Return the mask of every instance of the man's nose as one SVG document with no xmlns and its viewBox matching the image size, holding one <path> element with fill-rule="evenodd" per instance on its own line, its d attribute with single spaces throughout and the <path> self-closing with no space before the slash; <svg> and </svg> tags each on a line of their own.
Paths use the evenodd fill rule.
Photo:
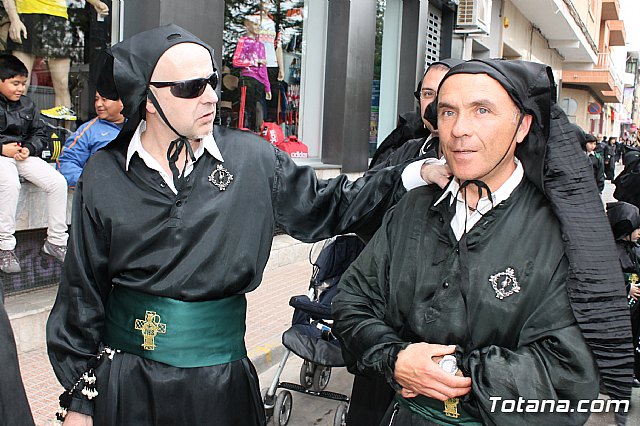
<svg viewBox="0 0 640 426">
<path fill-rule="evenodd" d="M 454 120 L 451 131 L 453 136 L 458 137 L 464 136 L 469 134 L 471 127 L 471 120 L 467 118 L 462 114 L 458 113 Z"/>
<path fill-rule="evenodd" d="M 202 101 L 206 103 L 210 102 L 211 103 L 217 103 L 218 101 L 218 97 L 216 92 L 211 85 L 212 84 L 207 84 L 205 90 L 205 91 L 202 96 Z"/>
</svg>

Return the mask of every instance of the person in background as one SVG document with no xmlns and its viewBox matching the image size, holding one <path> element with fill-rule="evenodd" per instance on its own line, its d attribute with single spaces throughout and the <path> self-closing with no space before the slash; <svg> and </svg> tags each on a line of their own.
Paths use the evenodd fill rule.
<svg viewBox="0 0 640 426">
<path fill-rule="evenodd" d="M 0 270 L 5 273 L 19 273 L 21 269 L 20 263 L 15 251 L 16 242 L 15 235 L 18 200 L 21 186 L 19 178 L 22 177 L 45 191 L 47 200 L 47 237 L 42 248 L 43 252 L 61 262 L 65 259 L 68 238 L 66 220 L 67 196 L 67 186 L 64 177 L 38 156 L 44 145 L 44 130 L 34 103 L 25 93 L 28 71 L 26 67 L 16 56 L 0 53 L 0 141 L 2 148 L 0 159 Z"/>
<path fill-rule="evenodd" d="M 65 145 L 57 161 L 57 167 L 67 181 L 68 187 L 75 187 L 77 182 L 88 159 L 100 149 L 116 138 L 125 122 L 125 118 L 122 114 L 123 105 L 120 99 L 114 100 L 108 99 L 96 91 L 95 98 L 95 108 L 97 117 L 83 124 L 66 140 Z"/>
<path fill-rule="evenodd" d="M 613 181 L 615 177 L 615 169 L 617 146 L 616 137 L 611 136 L 605 146 L 604 153 L 605 175 L 607 180 Z"/>
<path fill-rule="evenodd" d="M 416 158 L 430 151 L 437 157 L 438 146 L 437 129 L 428 121 L 424 118 L 427 108 L 436 98 L 438 87 L 441 81 L 450 68 L 463 62 L 459 59 L 449 58 L 433 63 L 427 68 L 414 93 L 415 98 L 419 101 L 423 127 L 427 132 L 427 136 L 411 139 L 396 147 L 387 157 L 379 156 L 379 161 L 364 174 L 366 176 L 376 172 L 382 168 L 399 164 L 411 158 Z M 355 374 L 347 418 L 347 424 L 351 426 L 366 426 L 379 424 L 386 412 L 386 408 L 392 400 L 395 392 L 384 379 L 376 375 Z M 444 186 L 448 181 L 451 172 L 443 165 L 432 165 L 427 175 L 432 176 L 441 176 L 440 185 Z"/>
<path fill-rule="evenodd" d="M 594 176 L 600 194 L 602 194 L 605 186 L 604 163 L 602 156 L 596 151 L 596 147 L 597 141 L 596 137 L 592 134 L 585 134 L 585 142 L 583 148 L 587 154 L 590 162 L 593 168 Z"/>
<path fill-rule="evenodd" d="M 637 242 L 640 236 L 640 212 L 638 207 L 622 201 L 607 203 L 607 214 L 616 242 L 618 256 L 625 278 L 630 309 L 634 351 L 634 374 L 633 387 L 640 387 L 640 331 L 640 305 L 639 301 L 640 295 L 640 247 Z"/>
<path fill-rule="evenodd" d="M 604 159 L 604 155 L 605 151 L 607 145 L 608 137 L 601 134 L 598 135 L 598 140 L 596 148 L 596 152 L 598 152 Z"/>
</svg>

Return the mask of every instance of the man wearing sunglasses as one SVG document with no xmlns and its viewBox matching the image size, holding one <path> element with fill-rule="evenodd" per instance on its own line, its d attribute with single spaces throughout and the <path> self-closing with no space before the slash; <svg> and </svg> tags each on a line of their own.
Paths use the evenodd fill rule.
<svg viewBox="0 0 640 426">
<path fill-rule="evenodd" d="M 348 231 L 369 233 L 379 225 L 383 213 L 405 192 L 400 183 L 401 167 L 380 172 L 368 179 L 349 182 L 344 175 L 326 181 L 318 180 L 312 168 L 296 166 L 290 157 L 254 134 L 213 125 L 216 112 L 218 76 L 211 49 L 199 39 L 174 24 L 140 33 L 112 48 L 97 85 L 102 95 L 122 99 L 127 122 L 117 138 L 90 158 L 77 185 L 74 200 L 71 240 L 58 295 L 47 325 L 50 361 L 64 389 L 59 416 L 66 424 L 127 425 L 177 424 L 262 425 L 266 422 L 255 371 L 245 352 L 244 339 L 246 307 L 245 293 L 258 287 L 269 256 L 275 224 L 297 239 L 310 242 Z"/>
</svg>

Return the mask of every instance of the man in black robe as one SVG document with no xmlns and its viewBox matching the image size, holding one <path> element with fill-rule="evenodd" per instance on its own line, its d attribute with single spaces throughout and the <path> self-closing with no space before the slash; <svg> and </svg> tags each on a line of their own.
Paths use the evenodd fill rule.
<svg viewBox="0 0 640 426">
<path fill-rule="evenodd" d="M 438 124 L 441 148 L 455 178 L 443 192 L 434 185 L 410 192 L 389 214 L 369 245 L 342 278 L 333 306 L 335 331 L 343 343 L 343 353 L 351 371 L 380 373 L 399 392 L 382 424 L 409 425 L 462 424 L 520 425 L 525 424 L 584 424 L 589 414 L 575 410 L 578 400 L 592 400 L 598 395 L 598 362 L 603 378 L 603 390 L 613 396 L 626 397 L 630 394 L 630 336 L 619 269 L 611 264 L 593 263 L 593 256 L 577 259 L 585 250 L 585 233 L 572 226 L 571 214 L 584 208 L 604 214 L 593 184 L 590 167 L 573 136 L 573 129 L 554 102 L 555 89 L 550 69 L 543 65 L 524 62 L 474 60 L 453 68 L 441 83 L 438 99 Z M 590 231 L 606 246 L 612 245 L 611 235 L 595 225 Z M 540 400 L 554 400 L 560 409 L 541 408 Z M 590 318 L 581 305 L 589 298 Z M 602 320 L 609 321 L 608 328 L 595 329 Z M 584 262 L 592 262 L 584 278 Z M 511 404 L 519 404 L 520 410 L 510 410 Z M 598 281 L 607 274 L 611 281 Z"/>
<path fill-rule="evenodd" d="M 259 286 L 270 251 L 275 224 L 297 239 L 310 242 L 345 232 L 366 232 L 405 190 L 398 186 L 401 167 L 374 175 L 364 187 L 364 181 L 349 182 L 344 175 L 328 181 L 318 181 L 312 168 L 298 167 L 287 155 L 253 134 L 214 126 L 217 72 L 211 49 L 199 39 L 173 24 L 142 33 L 114 46 L 104 68 L 114 71 L 101 75 L 97 89 L 106 96 L 122 99 L 127 122 L 117 139 L 90 158 L 75 189 L 71 239 L 58 294 L 47 325 L 48 351 L 55 372 L 64 389 L 59 416 L 67 424 L 124 425 L 262 425 L 266 422 L 255 370 L 246 355 L 244 340 L 246 306 L 245 294 Z"/>
</svg>

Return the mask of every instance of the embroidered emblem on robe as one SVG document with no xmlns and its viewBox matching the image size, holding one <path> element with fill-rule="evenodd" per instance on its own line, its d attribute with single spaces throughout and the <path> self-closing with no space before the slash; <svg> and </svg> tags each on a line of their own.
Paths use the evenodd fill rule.
<svg viewBox="0 0 640 426">
<path fill-rule="evenodd" d="M 154 311 L 146 311 L 144 320 L 140 319 L 135 319 L 135 330 L 141 331 L 143 336 L 144 341 L 142 345 L 145 350 L 155 350 L 156 347 L 155 342 L 155 338 L 158 334 L 162 334 L 166 333 L 166 324 L 160 322 L 161 320 L 160 316 Z"/>
<path fill-rule="evenodd" d="M 208 177 L 209 182 L 210 182 L 217 187 L 222 191 L 226 190 L 229 185 L 233 179 L 233 175 L 225 168 L 221 164 L 217 164 L 216 168 Z"/>
<path fill-rule="evenodd" d="M 519 292 L 521 288 L 516 277 L 515 272 L 513 268 L 508 268 L 503 272 L 492 275 L 489 280 L 495 292 L 498 299 L 503 299 L 514 294 Z"/>
</svg>

